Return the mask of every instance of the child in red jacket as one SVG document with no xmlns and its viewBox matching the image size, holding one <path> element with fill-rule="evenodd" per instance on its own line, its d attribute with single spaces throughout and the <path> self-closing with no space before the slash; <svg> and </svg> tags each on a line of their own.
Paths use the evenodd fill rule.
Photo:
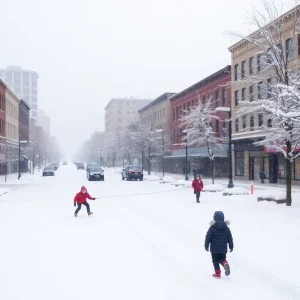
<svg viewBox="0 0 300 300">
<path fill-rule="evenodd" d="M 197 175 L 195 179 L 193 180 L 192 185 L 192 186 L 194 190 L 194 194 L 196 194 L 196 199 L 197 203 L 200 203 L 200 193 L 203 189 L 204 185 L 203 186 L 203 181 L 201 180 L 200 175 Z"/>
<path fill-rule="evenodd" d="M 87 210 L 87 212 L 89 216 L 93 214 L 94 213 L 90 212 L 90 207 L 88 203 L 87 204 L 87 199 L 94 200 L 97 198 L 93 198 L 87 193 L 87 189 L 83 186 L 82 185 L 81 190 L 79 193 L 77 193 L 74 199 L 74 205 L 76 208 L 76 202 L 77 204 L 77 208 L 74 214 L 75 217 L 77 217 L 77 215 L 80 210 L 82 205 L 86 206 Z"/>
</svg>

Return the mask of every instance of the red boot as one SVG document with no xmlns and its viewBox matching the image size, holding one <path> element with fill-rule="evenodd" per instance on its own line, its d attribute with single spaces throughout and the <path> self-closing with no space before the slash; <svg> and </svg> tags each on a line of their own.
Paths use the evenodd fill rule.
<svg viewBox="0 0 300 300">
<path fill-rule="evenodd" d="M 221 271 L 219 270 L 215 270 L 215 274 L 212 275 L 213 277 L 217 279 L 221 279 Z"/>
<path fill-rule="evenodd" d="M 223 266 L 225 271 L 225 275 L 228 276 L 230 275 L 230 267 L 227 261 L 226 260 L 222 263 L 222 267 Z"/>
</svg>

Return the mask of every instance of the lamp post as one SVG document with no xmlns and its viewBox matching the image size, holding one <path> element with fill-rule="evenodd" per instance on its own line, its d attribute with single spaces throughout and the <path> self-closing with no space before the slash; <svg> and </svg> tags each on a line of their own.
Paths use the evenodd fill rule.
<svg viewBox="0 0 300 300">
<path fill-rule="evenodd" d="M 99 154 L 99 166 L 101 166 L 101 148 L 98 148 Z"/>
<path fill-rule="evenodd" d="M 29 142 L 27 141 L 21 141 L 19 138 L 19 148 L 18 163 L 18 172 L 19 170 L 18 175 L 18 181 L 21 177 L 21 144 L 25 144 Z"/>
<path fill-rule="evenodd" d="M 227 112 L 229 116 L 229 122 L 228 137 L 228 141 L 229 151 L 228 155 L 229 161 L 229 177 L 228 188 L 233 188 L 234 186 L 233 181 L 232 162 L 232 127 L 231 112 L 231 108 L 229 107 L 217 107 L 216 110 L 218 112 Z"/>
<path fill-rule="evenodd" d="M 185 180 L 187 181 L 189 180 L 188 171 L 188 147 L 187 134 L 187 130 L 184 130 L 182 131 L 185 136 L 186 144 L 185 148 L 186 152 L 185 165 Z"/>
<path fill-rule="evenodd" d="M 164 164 L 164 155 L 165 151 L 164 146 L 164 130 L 162 129 L 158 129 L 160 130 L 156 130 L 156 132 L 161 132 L 162 134 L 162 148 L 163 146 L 162 151 L 162 164 L 163 178 L 164 176 L 165 171 Z"/>
</svg>

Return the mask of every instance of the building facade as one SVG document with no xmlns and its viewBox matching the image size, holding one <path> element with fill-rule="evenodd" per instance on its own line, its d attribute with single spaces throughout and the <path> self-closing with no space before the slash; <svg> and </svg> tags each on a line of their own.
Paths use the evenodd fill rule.
<svg viewBox="0 0 300 300">
<path fill-rule="evenodd" d="M 26 100 L 29 104 L 31 108 L 30 117 L 36 119 L 38 115 L 38 75 L 35 71 L 25 70 L 18 66 L 9 66 L 5 69 L 0 69 L 0 77 L 14 92 L 19 98 Z"/>
<path fill-rule="evenodd" d="M 7 173 L 13 173 L 18 171 L 18 162 L 19 140 L 19 110 L 20 100 L 18 97 L 10 88 L 6 87 L 5 98 L 5 124 L 6 146 L 6 150 L 5 148 L 7 167 Z"/>
<path fill-rule="evenodd" d="M 49 135 L 50 135 L 51 131 L 50 133 L 51 122 L 50 117 L 42 110 L 38 110 L 37 125 L 42 127 L 45 132 Z"/>
<path fill-rule="evenodd" d="M 212 104 L 214 109 L 218 107 L 231 107 L 231 90 L 230 86 L 231 76 L 231 65 L 226 67 L 211 75 L 177 94 L 170 99 L 172 112 L 172 154 L 165 159 L 169 160 L 168 167 L 168 171 L 176 173 L 183 172 L 185 166 L 186 152 L 185 147 L 182 143 L 184 137 L 183 130 L 181 126 L 181 118 L 190 110 L 194 108 L 199 102 L 204 103 L 210 99 L 212 100 Z M 227 112 L 217 112 L 216 114 L 220 118 L 213 121 L 212 126 L 216 135 L 224 139 L 224 143 L 215 149 L 215 176 L 220 177 L 227 176 L 228 152 L 228 145 L 225 138 L 228 133 L 228 122 L 224 121 L 229 117 Z M 203 146 L 196 148 L 188 148 L 189 170 L 198 170 L 202 176 L 210 176 L 210 161 L 207 152 L 207 147 Z"/>
<path fill-rule="evenodd" d="M 234 145 L 233 160 L 233 174 L 236 179 L 254 180 L 258 180 L 260 171 L 264 171 L 267 180 L 271 183 L 276 183 L 285 177 L 285 159 L 281 153 L 269 152 L 264 146 L 253 146 L 254 142 L 263 138 L 263 134 L 259 128 L 261 126 L 272 127 L 272 121 L 267 119 L 263 114 L 256 114 L 251 112 L 241 118 L 237 118 L 236 112 L 240 101 L 250 101 L 260 99 L 262 91 L 261 92 L 260 83 L 256 84 L 247 79 L 251 76 L 256 76 L 263 82 L 270 82 L 274 79 L 270 72 L 266 72 L 262 66 L 261 59 L 261 51 L 255 46 L 249 43 L 245 40 L 241 40 L 229 48 L 231 54 L 232 80 L 232 86 L 231 97 L 232 95 L 231 107 L 233 120 L 232 133 L 232 141 Z M 283 53 L 287 53 L 287 46 L 292 42 L 291 52 L 289 49 L 289 64 L 294 65 L 299 62 L 300 54 L 300 35 L 293 36 L 293 31 L 292 26 L 293 18 L 290 11 L 282 16 L 285 23 L 285 36 L 281 38 L 284 42 L 283 49 Z M 293 180 L 300 180 L 300 158 L 294 160 L 293 167 Z M 243 80 L 244 84 L 240 84 L 239 80 Z"/>
<path fill-rule="evenodd" d="M 0 79 L 0 175 L 5 174 L 6 159 L 5 158 L 5 152 L 6 146 L 5 148 L 6 143 L 5 138 L 6 140 L 5 133 L 5 96 L 6 86 L 4 82 Z"/>
<path fill-rule="evenodd" d="M 106 160 L 111 161 L 111 160 L 115 161 L 117 152 L 115 145 L 116 139 L 116 131 L 124 128 L 134 122 L 138 120 L 139 116 L 138 111 L 147 104 L 151 102 L 151 100 L 144 99 L 124 98 L 114 98 L 109 101 L 105 108 L 105 149 L 104 153 Z"/>
<path fill-rule="evenodd" d="M 29 143 L 29 121 L 30 107 L 26 100 L 23 100 L 21 99 L 19 107 L 19 131 L 20 141 L 28 141 Z"/>
</svg>

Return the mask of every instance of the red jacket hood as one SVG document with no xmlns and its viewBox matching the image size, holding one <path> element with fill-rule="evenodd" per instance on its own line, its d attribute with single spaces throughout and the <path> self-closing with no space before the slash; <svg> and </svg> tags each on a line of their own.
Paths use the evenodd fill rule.
<svg viewBox="0 0 300 300">
<path fill-rule="evenodd" d="M 87 193 L 87 190 L 85 186 L 82 186 L 81 188 L 81 192 L 84 190 L 86 190 Z"/>
</svg>

